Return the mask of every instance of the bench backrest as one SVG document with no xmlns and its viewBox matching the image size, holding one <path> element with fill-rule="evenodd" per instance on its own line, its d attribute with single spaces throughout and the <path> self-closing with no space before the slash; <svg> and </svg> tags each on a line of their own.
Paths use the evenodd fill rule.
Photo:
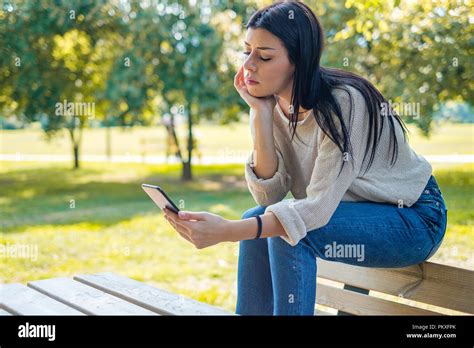
<svg viewBox="0 0 474 348">
<path fill-rule="evenodd" d="M 452 314 L 474 314 L 474 298 L 473 294 L 474 282 L 474 271 L 449 266 L 431 262 L 427 262 L 404 268 L 371 268 L 355 266 L 317 259 L 318 272 L 317 295 L 317 304 L 336 309 L 341 312 L 357 315 L 429 315 Z"/>
</svg>

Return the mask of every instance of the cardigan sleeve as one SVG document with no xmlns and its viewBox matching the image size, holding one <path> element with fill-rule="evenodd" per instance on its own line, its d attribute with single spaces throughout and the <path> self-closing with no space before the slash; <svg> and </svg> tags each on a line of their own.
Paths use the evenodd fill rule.
<svg viewBox="0 0 474 348">
<path fill-rule="evenodd" d="M 245 177 L 249 190 L 255 201 L 258 204 L 265 207 L 280 201 L 287 195 L 291 187 L 291 177 L 286 171 L 284 162 L 280 151 L 276 146 L 276 151 L 278 162 L 278 168 L 272 177 L 267 179 L 259 178 L 254 171 L 252 166 L 253 160 L 253 152 L 248 158 L 245 164 Z"/>
<path fill-rule="evenodd" d="M 310 182 L 306 189 L 306 199 L 291 199 L 282 201 L 267 207 L 265 212 L 273 212 L 281 223 L 287 235 L 281 237 L 292 246 L 296 245 L 301 239 L 305 237 L 308 231 L 323 227 L 328 223 L 346 191 L 360 172 L 361 164 L 365 151 L 365 147 L 368 135 L 368 118 L 366 104 L 361 93 L 354 88 L 349 87 L 353 99 L 352 112 L 350 107 L 351 101 L 347 92 L 339 90 L 334 93 L 339 102 L 345 123 L 349 133 L 353 154 L 352 159 L 348 154 L 343 154 L 334 142 L 321 131 L 322 136 L 318 140 L 318 155 L 314 164 Z M 340 129 L 340 122 L 335 118 L 336 126 Z M 342 170 L 338 176 L 342 162 L 346 161 Z M 349 127 L 349 120 L 350 112 L 352 121 Z"/>
</svg>

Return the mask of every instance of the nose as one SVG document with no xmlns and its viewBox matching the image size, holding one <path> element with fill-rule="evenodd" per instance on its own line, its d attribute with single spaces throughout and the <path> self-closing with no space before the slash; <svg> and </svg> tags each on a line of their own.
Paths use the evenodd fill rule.
<svg viewBox="0 0 474 348">
<path fill-rule="evenodd" d="M 245 60 L 243 65 L 245 70 L 248 70 L 255 71 L 256 67 L 255 63 L 253 62 L 253 58 L 251 53 L 249 56 L 247 56 L 246 60 Z"/>
</svg>

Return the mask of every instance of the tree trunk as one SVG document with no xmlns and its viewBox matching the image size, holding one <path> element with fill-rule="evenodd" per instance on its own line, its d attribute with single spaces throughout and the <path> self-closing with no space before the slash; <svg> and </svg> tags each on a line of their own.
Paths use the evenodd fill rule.
<svg viewBox="0 0 474 348">
<path fill-rule="evenodd" d="M 73 169 L 77 169 L 80 167 L 79 160 L 79 150 L 82 138 L 82 124 L 80 121 L 78 127 L 76 127 L 76 122 L 74 117 L 71 122 L 71 127 L 68 128 L 73 149 L 74 164 Z M 76 135 L 76 131 L 78 132 Z"/>
<path fill-rule="evenodd" d="M 193 142 L 192 123 L 191 102 L 188 102 L 188 108 L 187 106 L 188 116 L 188 140 L 187 147 L 188 157 L 186 162 L 183 162 L 183 166 L 182 179 L 184 181 L 191 181 L 192 179 L 192 158 Z"/>
<path fill-rule="evenodd" d="M 78 169 L 79 167 L 79 146 L 76 144 L 75 143 L 73 147 L 74 161 L 74 169 Z"/>
<path fill-rule="evenodd" d="M 183 162 L 183 166 L 182 179 L 184 181 L 191 181 L 192 179 L 191 163 L 189 162 Z"/>
</svg>

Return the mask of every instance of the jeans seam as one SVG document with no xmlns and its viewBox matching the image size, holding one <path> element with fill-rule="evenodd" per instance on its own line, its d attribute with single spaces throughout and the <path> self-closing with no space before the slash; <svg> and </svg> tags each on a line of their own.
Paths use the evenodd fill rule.
<svg viewBox="0 0 474 348">
<path fill-rule="evenodd" d="M 399 228 L 387 225 L 373 224 L 362 224 L 358 225 L 353 223 L 349 223 L 346 225 L 337 225 L 339 229 L 340 228 L 345 228 L 350 229 L 355 227 L 353 226 L 358 226 L 364 228 L 364 227 L 377 228 L 384 228 L 382 229 L 387 230 L 401 232 L 408 230 L 405 228 Z M 410 231 L 420 232 L 431 231 L 432 229 L 428 227 L 412 227 L 414 228 L 410 228 Z M 307 233 L 313 232 L 316 230 L 311 230 Z"/>
<path fill-rule="evenodd" d="M 303 284 L 299 283 L 302 282 L 303 277 L 301 277 L 301 267 L 298 266 L 301 265 L 301 249 L 302 245 L 297 249 L 296 255 L 297 254 L 296 260 L 297 282 L 297 292 L 298 300 L 297 298 L 298 304 L 297 312 L 298 314 L 302 313 L 302 306 L 303 302 L 302 297 L 302 289 L 304 288 Z"/>
</svg>

